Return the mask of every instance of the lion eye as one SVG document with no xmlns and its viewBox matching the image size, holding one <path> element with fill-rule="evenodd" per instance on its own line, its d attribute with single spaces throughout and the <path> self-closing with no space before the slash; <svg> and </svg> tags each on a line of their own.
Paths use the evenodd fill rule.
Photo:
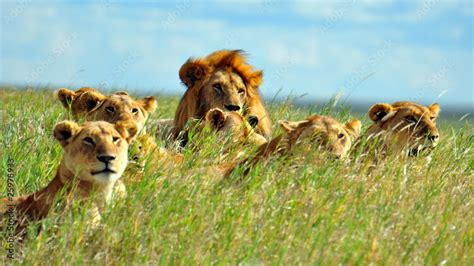
<svg viewBox="0 0 474 266">
<path fill-rule="evenodd" d="M 338 139 L 341 139 L 345 137 L 345 135 L 341 133 L 338 134 Z"/>
<path fill-rule="evenodd" d="M 95 144 L 93 140 L 91 139 L 93 138 L 87 137 L 83 139 L 83 143 L 89 146 L 92 146 L 92 148 Z"/>
<path fill-rule="evenodd" d="M 417 119 L 413 116 L 408 116 L 404 119 L 409 123 L 417 123 Z"/>
<path fill-rule="evenodd" d="M 88 100 L 86 103 L 86 104 L 88 108 L 88 109 L 92 109 L 96 107 L 97 103 L 96 101 L 92 100 Z"/>
<path fill-rule="evenodd" d="M 222 93 L 222 86 L 219 84 L 215 84 L 212 86 L 215 91 L 219 93 Z"/>
<path fill-rule="evenodd" d="M 118 137 L 113 137 L 112 139 L 114 143 L 117 143 L 118 142 L 120 138 Z"/>
<path fill-rule="evenodd" d="M 115 108 L 111 106 L 109 106 L 105 108 L 107 112 L 109 112 L 111 114 L 115 113 Z"/>
<path fill-rule="evenodd" d="M 133 114 L 139 113 L 138 112 L 138 108 L 134 108 L 131 110 Z"/>
<path fill-rule="evenodd" d="M 243 89 L 239 89 L 238 92 L 239 94 L 243 95 L 245 92 L 245 90 Z"/>
</svg>

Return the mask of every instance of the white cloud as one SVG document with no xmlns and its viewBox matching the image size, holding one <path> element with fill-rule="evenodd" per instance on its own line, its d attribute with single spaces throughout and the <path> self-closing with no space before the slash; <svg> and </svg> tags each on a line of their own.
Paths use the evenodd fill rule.
<svg viewBox="0 0 474 266">
<path fill-rule="evenodd" d="M 284 88 L 283 95 L 295 90 L 299 94 L 308 93 L 320 99 L 329 97 L 355 77 L 364 76 L 375 70 L 375 74 L 354 92 L 354 97 L 373 96 L 378 90 L 391 97 L 397 97 L 397 93 L 417 96 L 417 88 L 433 88 L 437 90 L 448 90 L 447 97 L 458 89 L 473 88 L 468 74 L 469 51 L 457 51 L 458 46 L 446 47 L 432 41 L 417 44 L 407 30 L 394 27 L 387 27 L 380 31 L 351 24 L 323 32 L 311 25 L 292 24 L 284 20 L 294 18 L 291 14 L 281 18 L 281 22 L 269 22 L 257 19 L 255 23 L 247 23 L 222 17 L 209 19 L 185 10 L 164 28 L 162 24 L 170 13 L 168 9 L 156 8 L 140 8 L 124 9 L 114 5 L 107 7 L 92 5 L 82 9 L 57 8 L 55 17 L 41 14 L 42 9 L 35 9 L 27 12 L 2 34 L 20 47 L 9 45 L 8 49 L 16 53 L 4 54 L 2 49 L 2 80 L 22 82 L 26 73 L 42 62 L 49 52 L 72 32 L 77 32 L 79 36 L 60 58 L 44 70 L 40 81 L 81 85 L 95 85 L 105 80 L 121 87 L 156 89 L 177 89 L 178 94 L 183 91 L 176 72 L 188 57 L 205 55 L 215 50 L 225 48 L 242 48 L 250 54 L 250 61 L 256 68 L 265 70 L 263 89 L 267 96 L 273 96 L 278 88 Z M 386 19 L 383 13 L 373 12 L 381 8 L 377 2 L 367 2 L 341 15 L 341 20 L 352 19 L 358 21 L 377 21 Z M 339 5 L 328 2 L 322 10 L 298 10 L 312 16 L 331 17 Z M 131 53 L 138 53 L 138 57 L 117 77 L 111 76 L 115 68 Z M 462 39 L 465 31 L 462 23 L 458 28 L 445 26 L 446 36 Z M 393 42 L 393 48 L 374 64 L 374 57 L 386 41 Z M 453 66 L 447 71 L 442 71 L 445 58 L 452 58 Z M 426 89 L 425 95 L 431 95 L 433 91 Z M 79 18 L 82 13 L 88 13 L 87 17 Z"/>
</svg>

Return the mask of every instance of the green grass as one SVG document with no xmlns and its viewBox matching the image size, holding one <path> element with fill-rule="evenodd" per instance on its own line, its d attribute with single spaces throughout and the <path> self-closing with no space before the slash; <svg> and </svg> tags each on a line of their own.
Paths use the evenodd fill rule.
<svg viewBox="0 0 474 266">
<path fill-rule="evenodd" d="M 211 136 L 203 140 L 201 150 L 197 155 L 190 151 L 185 151 L 185 164 L 178 168 L 158 168 L 156 172 L 147 171 L 142 180 L 127 187 L 129 195 L 126 199 L 114 202 L 106 211 L 100 228 L 93 230 L 87 227 L 82 205 L 60 215 L 53 215 L 42 223 L 44 230 L 37 238 L 32 233 L 22 248 L 17 246 L 15 264 L 40 262 L 58 264 L 102 263 L 121 264 L 239 264 L 253 265 L 258 264 L 425 264 L 474 265 L 474 217 L 473 213 L 474 129 L 470 123 L 455 127 L 450 121 L 441 120 L 439 125 L 442 135 L 440 145 L 433 151 L 430 163 L 424 157 L 408 158 L 391 155 L 379 162 L 376 169 L 370 169 L 362 159 L 345 162 L 324 159 L 318 152 L 294 157 L 291 162 L 280 159 L 258 166 L 242 181 L 236 174 L 223 181 L 209 178 L 200 170 L 219 157 L 220 153 Z M 17 194 L 29 193 L 46 185 L 53 177 L 62 155 L 62 149 L 52 136 L 53 125 L 67 117 L 61 105 L 53 99 L 51 91 L 25 91 L 1 90 L 0 94 L 1 146 L 0 154 L 1 168 L 0 196 L 6 196 L 6 161 L 9 156 L 16 162 L 15 190 Z M 272 120 L 288 118 L 295 120 L 303 118 L 315 110 L 297 108 L 287 103 L 270 105 Z M 172 117 L 179 98 L 159 97 L 158 111 L 151 117 L 160 118 Z M 352 116 L 348 109 L 336 112 L 329 106 L 321 111 L 345 121 Z M 7 262 L 6 251 L 3 247 L 0 251 L 0 264 Z M 362 115 L 364 127 L 370 122 Z M 2 243 L 6 244 L 3 234 Z"/>
</svg>

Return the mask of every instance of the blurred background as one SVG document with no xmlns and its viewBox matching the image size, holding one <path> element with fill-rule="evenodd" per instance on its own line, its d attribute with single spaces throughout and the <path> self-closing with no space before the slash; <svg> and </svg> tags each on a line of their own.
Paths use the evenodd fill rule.
<svg viewBox="0 0 474 266">
<path fill-rule="evenodd" d="M 243 49 L 249 56 L 249 62 L 257 68 L 264 70 L 264 82 L 260 90 L 266 99 L 284 99 L 289 96 L 301 103 L 324 102 L 335 96 L 342 102 L 365 108 L 372 103 L 408 100 L 426 103 L 439 102 L 445 110 L 466 113 L 473 112 L 473 2 L 436 0 L 410 1 L 296 1 L 288 2 L 268 0 L 258 1 L 117 1 L 113 0 L 93 1 L 64 1 L 2 0 L 1 5 L 1 27 L 0 82 L 2 86 L 31 87 L 67 87 L 73 90 L 85 85 L 105 90 L 123 89 L 143 93 L 182 95 L 185 89 L 178 77 L 178 69 L 190 57 L 200 57 L 219 49 Z"/>
</svg>

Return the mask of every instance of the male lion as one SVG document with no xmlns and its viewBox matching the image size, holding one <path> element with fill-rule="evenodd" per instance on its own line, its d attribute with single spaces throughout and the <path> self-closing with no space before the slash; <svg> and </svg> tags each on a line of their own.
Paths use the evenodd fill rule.
<svg viewBox="0 0 474 266">
<path fill-rule="evenodd" d="M 247 117 L 255 117 L 259 119 L 256 125 L 257 132 L 268 138 L 271 132 L 271 124 L 270 119 L 259 94 L 258 88 L 262 81 L 262 71 L 255 71 L 252 66 L 248 65 L 245 57 L 242 51 L 238 50 L 221 50 L 213 53 L 204 58 L 190 58 L 180 69 L 179 74 L 181 81 L 186 85 L 187 89 L 179 104 L 175 113 L 173 135 L 175 140 L 183 130 L 187 121 L 193 118 L 202 119 L 211 108 L 219 108 L 223 110 L 240 112 Z"/>
<path fill-rule="evenodd" d="M 369 110 L 368 116 L 374 123 L 368 130 L 369 140 L 382 138 L 383 150 L 387 150 L 399 152 L 403 151 L 407 151 L 409 155 L 418 155 L 422 150 L 434 148 L 439 140 L 439 133 L 435 123 L 441 107 L 436 103 L 426 106 L 411 102 L 396 102 L 392 104 L 381 103 L 373 105 Z"/>
<path fill-rule="evenodd" d="M 228 176 L 238 165 L 245 165 L 251 167 L 272 155 L 290 155 L 293 150 L 297 147 L 301 148 L 305 153 L 310 152 L 315 149 L 320 149 L 328 151 L 334 158 L 343 158 L 348 152 L 360 133 L 361 127 L 361 123 L 358 119 L 354 119 L 344 124 L 331 117 L 327 116 L 313 115 L 302 121 L 280 121 L 279 124 L 284 129 L 285 134 L 277 136 L 269 142 L 260 146 L 255 155 L 247 158 L 240 162 L 224 166 L 218 171 L 226 173 L 223 175 Z M 244 172 L 245 175 L 251 169 L 247 168 Z"/>
<path fill-rule="evenodd" d="M 41 220 L 47 216 L 56 201 L 56 196 L 61 195 L 66 199 L 66 205 L 70 199 L 79 200 L 89 198 L 92 192 L 96 192 L 97 196 L 90 212 L 92 225 L 96 225 L 100 220 L 99 208 L 109 201 L 114 184 L 121 176 L 127 165 L 127 151 L 130 143 L 137 132 L 137 126 L 132 122 L 120 122 L 114 125 L 104 121 L 88 122 L 79 125 L 71 121 L 64 121 L 57 124 L 54 129 L 54 136 L 64 149 L 64 154 L 54 179 L 44 188 L 29 195 L 17 197 L 10 199 L 6 198 L 0 200 L 0 213 L 3 218 L 9 212 L 16 212 L 16 223 L 19 234 L 27 226 L 28 222 Z"/>
</svg>

